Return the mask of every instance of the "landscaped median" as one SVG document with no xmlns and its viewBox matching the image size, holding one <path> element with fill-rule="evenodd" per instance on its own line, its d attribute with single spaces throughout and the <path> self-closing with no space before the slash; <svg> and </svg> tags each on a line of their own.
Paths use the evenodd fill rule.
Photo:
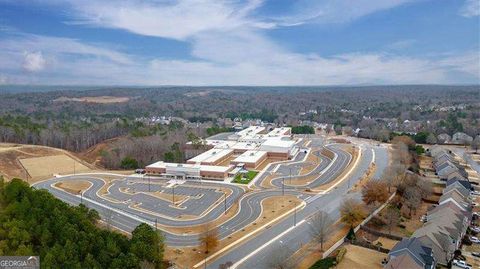
<svg viewBox="0 0 480 269">
<path fill-rule="evenodd" d="M 235 176 L 233 181 L 232 181 L 233 183 L 246 184 L 250 183 L 250 181 L 252 181 L 259 172 L 251 170 L 245 173 L 240 173 Z"/>
</svg>

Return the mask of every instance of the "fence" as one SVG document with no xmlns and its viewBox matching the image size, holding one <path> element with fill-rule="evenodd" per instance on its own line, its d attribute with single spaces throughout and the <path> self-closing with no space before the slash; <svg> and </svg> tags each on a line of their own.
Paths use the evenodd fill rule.
<svg viewBox="0 0 480 269">
<path fill-rule="evenodd" d="M 371 234 L 382 237 L 388 238 L 394 240 L 400 241 L 404 238 L 403 237 L 386 233 L 380 232 L 376 230 L 370 228 L 366 226 L 362 226 L 359 228 Z"/>
<path fill-rule="evenodd" d="M 388 254 L 391 251 L 388 249 L 384 248 L 380 246 L 373 245 L 370 243 L 363 241 L 355 240 L 351 241 L 347 239 L 345 239 L 345 242 L 350 242 L 351 244 L 367 248 L 378 251 L 384 253 Z"/>
<path fill-rule="evenodd" d="M 354 228 L 354 232 L 357 232 L 360 228 L 360 227 L 364 225 L 380 212 L 382 210 L 386 207 L 391 200 L 395 197 L 396 193 L 395 191 L 384 204 L 383 204 L 373 212 L 364 220 L 357 226 Z M 331 247 L 323 253 L 322 258 L 326 258 L 327 257 L 341 245 L 345 242 L 345 236 L 338 241 Z"/>
</svg>

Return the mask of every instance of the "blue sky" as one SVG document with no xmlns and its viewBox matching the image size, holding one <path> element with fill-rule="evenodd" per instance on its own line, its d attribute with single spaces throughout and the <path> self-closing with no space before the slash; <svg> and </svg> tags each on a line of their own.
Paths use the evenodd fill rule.
<svg viewBox="0 0 480 269">
<path fill-rule="evenodd" d="M 0 84 L 111 85 L 354 85 L 377 84 L 480 84 L 480 0 L 217 0 L 165 0 L 137 1 L 125 0 L 111 1 L 89 0 L 0 0 Z"/>
</svg>

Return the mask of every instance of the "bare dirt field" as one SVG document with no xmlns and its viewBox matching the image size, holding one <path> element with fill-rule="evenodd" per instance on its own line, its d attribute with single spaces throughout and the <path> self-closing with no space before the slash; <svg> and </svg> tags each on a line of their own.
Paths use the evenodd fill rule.
<svg viewBox="0 0 480 269">
<path fill-rule="evenodd" d="M 15 178 L 27 179 L 31 184 L 39 180 L 45 179 L 55 173 L 57 173 L 56 170 L 62 163 L 56 163 L 56 160 L 67 161 L 73 173 L 73 163 L 76 162 L 75 166 L 79 168 L 79 171 L 85 170 L 84 167 L 94 169 L 95 167 L 83 161 L 73 154 L 67 151 L 59 149 L 43 146 L 6 143 L 0 143 L 0 174 L 4 176 L 8 180 Z M 41 171 L 40 166 L 44 165 L 48 165 L 44 168 L 53 167 L 54 169 L 50 171 Z M 34 159 L 41 157 L 51 157 L 53 156 L 62 156 L 60 157 L 55 157 L 52 159 Z M 24 162 L 30 167 L 24 167 Z M 38 164 L 35 160 L 41 161 Z M 27 169 L 34 169 L 31 171 Z"/>
<path fill-rule="evenodd" d="M 125 97 L 107 96 L 96 96 L 90 97 L 86 96 L 86 97 L 71 98 L 67 97 L 61 97 L 54 100 L 54 102 L 69 102 L 67 101 L 79 102 L 94 103 L 101 104 L 122 103 L 127 102 L 131 99 L 129 97 Z"/>
<path fill-rule="evenodd" d="M 342 261 L 338 264 L 336 268 L 341 269 L 364 268 L 375 269 L 379 269 L 383 268 L 381 263 L 383 259 L 387 257 L 387 254 L 366 248 L 361 247 L 353 245 L 344 245 L 347 251 Z"/>
<path fill-rule="evenodd" d="M 78 161 L 69 156 L 65 154 L 58 155 L 19 159 L 20 163 L 25 167 L 29 174 L 32 178 L 36 178 L 52 176 L 54 174 L 68 174 L 73 173 L 86 172 L 91 171 L 91 169 Z"/>
</svg>

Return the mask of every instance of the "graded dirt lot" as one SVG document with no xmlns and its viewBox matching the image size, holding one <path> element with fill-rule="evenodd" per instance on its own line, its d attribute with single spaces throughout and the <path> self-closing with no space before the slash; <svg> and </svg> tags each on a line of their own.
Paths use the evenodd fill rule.
<svg viewBox="0 0 480 269">
<path fill-rule="evenodd" d="M 92 170 L 86 166 L 78 161 L 69 156 L 65 154 L 61 154 L 59 155 L 27 158 L 23 159 L 19 159 L 20 163 L 25 167 L 29 174 L 33 178 L 46 177 L 51 176 L 54 174 L 66 174 L 83 172 L 87 172 Z"/>
<path fill-rule="evenodd" d="M 15 177 L 24 179 L 28 179 L 29 183 L 33 183 L 39 180 L 45 179 L 52 176 L 53 173 L 58 173 L 59 168 L 67 163 L 65 168 L 67 172 L 73 172 L 73 165 L 75 161 L 76 171 L 86 171 L 95 167 L 84 162 L 73 154 L 67 151 L 59 149 L 43 146 L 6 143 L 0 143 L 0 174 L 4 176 L 7 181 Z M 23 166 L 26 164 L 28 168 Z"/>
<path fill-rule="evenodd" d="M 383 268 L 381 261 L 388 256 L 387 254 L 366 248 L 361 247 L 353 245 L 346 245 L 345 247 L 347 251 L 342 261 L 338 264 L 336 268 L 341 269 L 364 268 L 375 269 L 379 269 Z"/>
<path fill-rule="evenodd" d="M 100 104 L 121 103 L 128 102 L 130 98 L 128 97 L 105 96 L 98 96 L 90 97 L 86 96 L 88 97 L 80 97 L 76 98 L 62 97 L 55 99 L 54 102 L 66 102 L 71 101 L 78 102 L 95 103 Z"/>
</svg>

